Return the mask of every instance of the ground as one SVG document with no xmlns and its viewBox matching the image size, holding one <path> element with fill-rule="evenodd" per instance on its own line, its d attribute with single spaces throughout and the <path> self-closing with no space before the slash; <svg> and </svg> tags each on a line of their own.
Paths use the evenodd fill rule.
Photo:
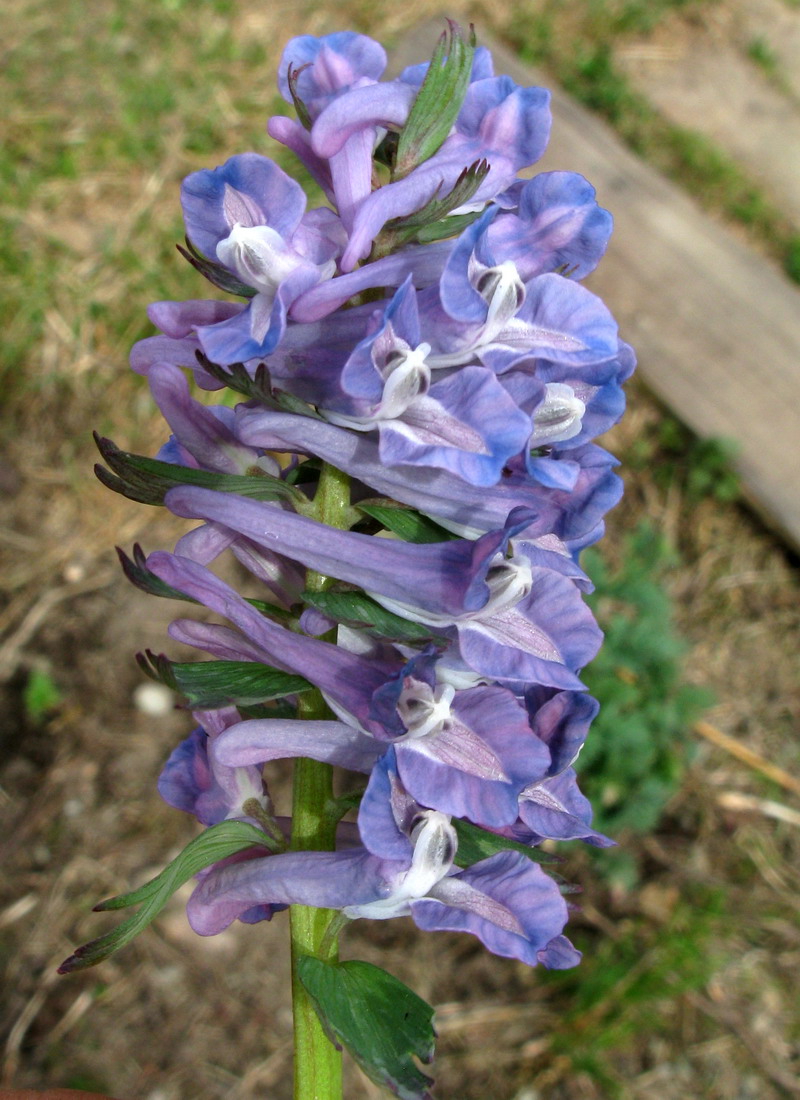
<svg viewBox="0 0 800 1100">
<path fill-rule="evenodd" d="M 0 426 L 0 547 L 5 593 L 0 604 L 0 847 L 5 872 L 0 887 L 2 1085 L 87 1087 L 132 1100 L 284 1099 L 292 1096 L 286 924 L 239 925 L 208 941 L 194 936 L 184 918 L 185 889 L 133 946 L 91 972 L 61 979 L 54 970 L 73 947 L 108 927 L 90 906 L 149 878 L 196 833 L 191 821 L 160 803 L 153 784 L 165 757 L 190 726 L 180 709 L 152 716 L 143 709 L 135 650 L 164 650 L 173 606 L 134 591 L 120 576 L 112 546 L 166 547 L 176 536 L 176 520 L 113 495 L 92 479 L 92 427 L 132 450 L 152 452 L 162 438 L 144 387 L 126 373 L 127 347 L 148 329 L 142 311 L 148 300 L 204 293 L 172 251 L 179 234 L 176 184 L 186 172 L 258 144 L 265 115 L 277 109 L 271 76 L 283 41 L 294 33 L 323 33 L 347 23 L 392 42 L 437 10 L 424 0 L 390 10 L 364 3 L 259 5 L 161 0 L 135 16 L 113 0 L 98 1 L 89 24 L 82 4 L 12 0 L 17 17 L 8 39 L 3 266 L 5 408 Z M 680 558 L 664 579 L 689 650 L 683 666 L 687 681 L 709 687 L 717 700 L 703 718 L 752 755 L 733 754 L 694 730 L 692 759 L 654 831 L 618 838 L 630 855 L 635 879 L 616 881 L 599 859 L 565 845 L 563 875 L 583 888 L 570 927 L 586 958 L 574 973 L 547 975 L 489 955 L 471 938 L 419 934 L 407 920 L 356 924 L 347 935 L 346 954 L 382 964 L 437 1006 L 437 1096 L 454 1100 L 579 1100 L 609 1096 L 770 1100 L 800 1093 L 796 975 L 800 962 L 798 768 L 800 589 L 797 559 L 738 502 L 692 488 L 687 468 L 664 441 L 665 412 L 635 384 L 626 421 L 606 443 L 625 459 L 626 499 L 609 520 L 607 557 L 619 562 L 626 535 L 645 517 L 672 541 Z M 735 124 L 744 85 L 779 100 L 797 135 L 796 57 L 800 11 L 778 0 L 723 0 L 705 4 L 587 4 L 539 5 L 554 70 L 568 34 L 585 35 L 586 11 L 607 12 L 617 66 L 671 121 L 700 128 L 746 168 L 761 164 Z M 448 12 L 514 42 L 514 16 L 457 2 Z M 795 217 L 784 176 L 778 169 L 756 180 L 791 223 Z M 668 63 L 696 57 L 715 69 L 688 94 Z M 380 1095 L 351 1065 L 346 1095 L 356 1100 Z M 732 228 L 773 256 L 775 243 L 740 222 Z M 284 768 L 272 786 L 285 801 L 290 771 Z M 769 780 L 759 768 L 763 760 L 778 769 Z"/>
</svg>

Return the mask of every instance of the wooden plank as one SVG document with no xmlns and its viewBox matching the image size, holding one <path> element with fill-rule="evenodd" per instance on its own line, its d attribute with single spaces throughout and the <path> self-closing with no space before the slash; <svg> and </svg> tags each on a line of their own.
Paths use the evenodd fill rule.
<svg viewBox="0 0 800 1100">
<path fill-rule="evenodd" d="M 582 173 L 597 189 L 599 201 L 615 214 L 615 229 L 607 255 L 587 284 L 608 303 L 619 321 L 622 334 L 637 349 L 640 373 L 653 392 L 699 436 L 733 439 L 738 447 L 737 468 L 746 496 L 769 525 L 800 549 L 800 324 L 800 291 L 773 266 L 704 213 L 686 194 L 627 149 L 609 126 L 558 90 L 546 78 L 482 34 L 481 41 L 493 51 L 496 73 L 509 73 L 519 84 L 547 84 L 553 92 L 553 129 L 547 153 L 534 170 L 570 170 Z M 442 23 L 424 24 L 394 52 L 396 69 L 429 55 Z"/>
</svg>

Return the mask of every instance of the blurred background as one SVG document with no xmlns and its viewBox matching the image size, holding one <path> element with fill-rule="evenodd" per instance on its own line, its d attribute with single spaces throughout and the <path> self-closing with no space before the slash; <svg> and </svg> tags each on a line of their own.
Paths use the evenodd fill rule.
<svg viewBox="0 0 800 1100">
<path fill-rule="evenodd" d="M 429 55 L 431 19 L 448 15 L 492 38 L 592 115 L 584 117 L 686 193 L 693 212 L 728 236 L 791 298 L 800 279 L 800 16 L 798 0 L 511 0 L 502 5 L 427 0 L 254 3 L 250 0 L 5 0 L 2 87 L 0 523 L 0 976 L 0 1086 L 85 1088 L 132 1100 L 291 1097 L 291 1023 L 286 922 L 236 927 L 209 941 L 194 936 L 184 918 L 185 889 L 133 946 L 90 972 L 59 979 L 54 970 L 73 947 L 107 929 L 91 905 L 152 877 L 197 832 L 193 821 L 160 803 L 154 784 L 165 757 L 192 726 L 189 716 L 143 690 L 134 651 L 164 648 L 173 605 L 137 593 L 121 577 L 113 547 L 173 545 L 180 521 L 107 492 L 93 479 L 93 428 L 136 453 L 153 453 L 164 437 L 145 384 L 126 368 L 130 344 L 151 332 L 144 309 L 151 300 L 208 296 L 208 289 L 174 249 L 183 236 L 177 188 L 184 175 L 250 149 L 291 162 L 265 135 L 266 118 L 286 110 L 275 89 L 275 67 L 288 37 L 351 28 L 379 38 L 397 58 L 422 38 Z M 597 808 L 596 824 L 620 842 L 611 852 L 560 845 L 561 874 L 582 886 L 569 932 L 585 957 L 576 971 L 547 973 L 490 955 L 471 937 L 418 933 L 409 921 L 358 922 L 347 932 L 344 954 L 382 964 L 438 1007 L 437 1096 L 444 1100 L 591 1100 L 595 1098 L 760 1100 L 799 1095 L 800 817 L 798 558 L 779 516 L 756 517 L 735 467 L 741 438 L 694 435 L 679 412 L 656 399 L 659 358 L 648 342 L 625 422 L 603 442 L 620 457 L 627 490 L 600 548 L 585 556 L 607 645 L 585 676 L 604 706 L 580 762 L 582 784 Z M 609 277 L 601 289 L 628 339 L 645 329 L 651 300 L 632 301 Z M 382 1095 L 350 1065 L 346 1095 L 354 1100 Z M 626 201 L 592 180 L 625 235 Z M 786 484 L 800 434 L 786 440 Z M 274 788 L 281 799 L 290 771 L 279 769 Z"/>
</svg>

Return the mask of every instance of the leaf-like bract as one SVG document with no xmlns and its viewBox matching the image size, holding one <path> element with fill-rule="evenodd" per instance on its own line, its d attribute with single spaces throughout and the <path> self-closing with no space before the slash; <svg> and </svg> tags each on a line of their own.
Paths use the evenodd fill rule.
<svg viewBox="0 0 800 1100">
<path fill-rule="evenodd" d="M 456 537 L 429 518 L 414 510 L 388 501 L 379 500 L 375 501 L 360 501 L 356 506 L 357 510 L 376 520 L 385 528 L 405 541 L 415 543 L 432 543 L 448 541 Z"/>
<path fill-rule="evenodd" d="M 231 704 L 249 706 L 309 690 L 311 685 L 304 677 L 284 672 L 256 662 L 227 660 L 178 663 L 149 651 L 137 655 L 137 661 L 146 674 L 185 696 L 191 708 L 215 708 Z"/>
<path fill-rule="evenodd" d="M 467 868 L 504 850 L 513 850 L 521 853 L 534 862 L 546 864 L 561 862 L 557 857 L 491 832 L 462 819 L 454 819 L 452 823 L 457 833 L 458 845 L 455 861 L 458 866 Z"/>
<path fill-rule="evenodd" d="M 424 642 L 432 636 L 430 628 L 390 612 L 368 596 L 358 590 L 340 590 L 335 587 L 322 592 L 306 591 L 302 594 L 304 600 L 332 619 L 351 627 L 364 629 L 373 636 L 397 642 Z"/>
<path fill-rule="evenodd" d="M 158 915 L 175 892 L 186 882 L 201 870 L 227 857 L 254 846 L 277 850 L 276 842 L 259 829 L 245 822 L 229 820 L 214 825 L 190 842 L 184 850 L 157 876 L 135 891 L 109 899 L 95 907 L 96 911 L 119 909 L 134 905 L 142 905 L 137 912 L 112 931 L 78 948 L 59 968 L 58 972 L 64 974 L 96 965 L 127 944 Z"/>
<path fill-rule="evenodd" d="M 443 144 L 458 116 L 468 88 L 475 47 L 474 36 L 471 32 L 470 41 L 465 41 L 457 25 L 448 19 L 449 28 L 439 38 L 424 80 L 411 108 L 407 121 L 399 135 L 393 179 L 401 179 L 434 154 Z"/>
<path fill-rule="evenodd" d="M 137 502 L 161 505 L 168 489 L 181 485 L 197 486 L 219 491 L 232 493 L 252 499 L 268 501 L 288 499 L 294 502 L 300 501 L 301 495 L 279 478 L 260 470 L 254 475 L 226 474 L 183 466 L 122 451 L 111 440 L 95 435 L 98 448 L 111 470 L 95 465 L 95 474 L 107 487 Z"/>
<path fill-rule="evenodd" d="M 343 1045 L 371 1080 L 388 1089 L 402 1100 L 430 1100 L 429 1086 L 433 1083 L 418 1067 L 414 1057 L 427 1064 L 432 1060 L 435 1036 L 432 1024 L 433 1008 L 397 979 L 385 971 L 368 963 L 356 960 L 331 964 L 310 956 L 301 956 L 297 963 L 301 982 L 311 997 L 329 1038 L 338 1046 Z"/>
</svg>

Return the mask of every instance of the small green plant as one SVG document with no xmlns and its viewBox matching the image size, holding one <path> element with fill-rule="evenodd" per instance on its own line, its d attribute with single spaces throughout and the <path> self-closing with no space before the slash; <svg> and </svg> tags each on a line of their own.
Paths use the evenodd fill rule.
<svg viewBox="0 0 800 1100">
<path fill-rule="evenodd" d="M 783 260 L 783 266 L 788 276 L 795 282 L 800 283 L 800 235 L 794 234 L 786 242 Z"/>
<path fill-rule="evenodd" d="M 688 647 L 674 627 L 671 599 L 664 585 L 666 573 L 676 565 L 676 555 L 651 525 L 643 524 L 628 540 L 622 565 L 612 572 L 595 550 L 587 551 L 584 564 L 597 586 L 591 603 L 606 637 L 600 654 L 583 675 L 591 693 L 602 699 L 602 709 L 578 762 L 582 788 L 595 806 L 595 827 L 614 836 L 624 829 L 645 833 L 656 825 L 668 800 L 677 790 L 691 752 L 690 727 L 711 699 L 708 692 L 683 681 L 681 661 Z"/>
<path fill-rule="evenodd" d="M 27 718 L 34 724 L 38 724 L 53 710 L 59 705 L 62 699 L 61 692 L 47 670 L 33 668 L 30 673 L 23 694 L 23 704 Z"/>
<path fill-rule="evenodd" d="M 778 67 L 778 60 L 777 55 L 767 41 L 761 36 L 756 36 L 749 42 L 746 55 L 770 77 L 776 74 Z"/>
<path fill-rule="evenodd" d="M 673 417 L 664 415 L 656 431 L 635 441 L 631 447 L 627 459 L 631 468 L 641 470 L 648 469 L 659 488 L 678 487 L 686 504 L 692 506 L 709 497 L 721 503 L 734 503 L 740 496 L 740 480 L 732 466 L 737 450 L 736 441 L 725 438 L 700 439 Z"/>
<path fill-rule="evenodd" d="M 587 1075 L 602 1091 L 602 1096 L 610 1099 L 630 1096 L 619 1070 L 620 1058 L 644 1047 L 643 1036 L 664 1036 L 665 1013 L 676 997 L 705 986 L 718 962 L 713 948 L 722 922 L 727 918 L 725 898 L 722 892 L 693 882 L 671 912 L 665 910 L 663 924 L 642 920 L 627 921 L 616 939 L 598 941 L 592 936 L 578 943 L 585 953 L 579 981 L 568 972 L 545 976 L 543 980 L 554 987 L 558 983 L 558 999 L 566 1007 L 553 1034 L 551 1052 L 574 1071 Z"/>
</svg>

